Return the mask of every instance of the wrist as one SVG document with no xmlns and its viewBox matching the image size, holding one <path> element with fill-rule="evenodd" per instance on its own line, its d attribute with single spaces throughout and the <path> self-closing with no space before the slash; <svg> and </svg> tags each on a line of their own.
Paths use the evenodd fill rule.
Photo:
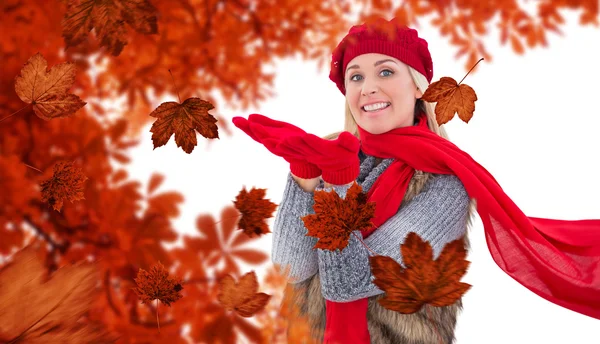
<svg viewBox="0 0 600 344">
<path fill-rule="evenodd" d="M 316 165 L 306 162 L 299 163 L 293 162 L 295 163 L 290 163 L 290 170 L 293 175 L 299 178 L 304 179 L 311 179 L 319 177 L 322 173 L 320 169 Z"/>
<path fill-rule="evenodd" d="M 357 163 L 354 163 L 350 166 L 341 169 L 335 170 L 322 170 L 322 177 L 325 183 L 329 184 L 338 185 L 342 185 L 351 184 L 358 177 L 360 170 L 360 166 L 357 160 Z"/>
</svg>

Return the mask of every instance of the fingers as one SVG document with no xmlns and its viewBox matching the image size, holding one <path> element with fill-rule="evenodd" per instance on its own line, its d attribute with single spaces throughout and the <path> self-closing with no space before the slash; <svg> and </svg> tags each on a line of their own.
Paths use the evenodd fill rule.
<svg viewBox="0 0 600 344">
<path fill-rule="evenodd" d="M 284 146 L 288 149 L 293 150 L 307 157 L 323 156 L 323 154 L 318 143 L 313 143 L 309 142 L 309 137 L 313 134 L 308 134 L 301 136 L 293 136 L 286 139 L 282 142 L 282 146 Z"/>
<path fill-rule="evenodd" d="M 258 142 L 260 142 L 260 141 L 256 135 L 255 135 L 250 127 L 250 123 L 245 118 L 238 116 L 236 116 L 232 118 L 232 120 L 233 124 L 237 127 L 243 131 L 254 140 Z"/>
<path fill-rule="evenodd" d="M 318 149 L 320 151 L 326 150 L 328 151 L 332 150 L 334 151 L 340 148 L 349 152 L 358 152 L 360 144 L 357 138 L 353 135 L 348 132 L 342 132 L 337 139 L 333 140 L 327 140 L 311 134 L 307 134 L 307 135 L 303 137 L 307 144 Z"/>
<path fill-rule="evenodd" d="M 290 130 L 294 132 L 299 132 L 303 133 L 305 131 L 289 123 L 282 121 L 274 120 L 268 117 L 258 114 L 251 114 L 248 119 L 252 123 L 258 124 L 264 127 L 269 128 L 282 128 Z"/>
<path fill-rule="evenodd" d="M 353 152 L 358 151 L 360 147 L 360 143 L 357 137 L 351 134 L 350 132 L 344 131 L 338 137 L 335 141 L 337 141 L 339 146 L 340 146 L 348 150 Z"/>
</svg>

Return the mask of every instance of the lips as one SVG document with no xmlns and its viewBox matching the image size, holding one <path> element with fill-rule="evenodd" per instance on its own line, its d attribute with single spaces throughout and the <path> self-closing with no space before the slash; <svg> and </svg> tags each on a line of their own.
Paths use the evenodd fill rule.
<svg viewBox="0 0 600 344">
<path fill-rule="evenodd" d="M 391 106 L 391 103 L 389 102 L 383 102 L 387 104 L 388 104 L 386 107 L 382 108 L 372 111 L 368 111 L 364 109 L 364 105 L 360 108 L 363 113 L 367 116 L 370 116 L 377 115 L 387 109 Z M 378 104 L 376 103 L 370 103 L 373 104 Z M 383 103 L 382 102 L 378 102 L 381 103 Z M 369 105 L 371 104 L 366 104 Z"/>
</svg>

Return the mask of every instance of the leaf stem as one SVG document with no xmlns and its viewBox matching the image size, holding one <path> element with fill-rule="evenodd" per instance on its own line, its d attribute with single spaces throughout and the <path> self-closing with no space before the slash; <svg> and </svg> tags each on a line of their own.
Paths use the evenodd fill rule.
<svg viewBox="0 0 600 344">
<path fill-rule="evenodd" d="M 182 103 L 181 100 L 178 89 L 174 80 L 174 78 L 170 69 L 168 70 L 172 78 L 174 86 L 176 90 L 178 96 L 179 102 L 180 103 Z"/>
<path fill-rule="evenodd" d="M 37 171 L 41 173 L 43 173 L 42 171 L 34 167 L 24 163 L 24 165 Z"/>
<path fill-rule="evenodd" d="M 378 254 L 369 248 L 368 245 L 366 245 L 360 237 L 353 232 L 355 231 L 351 232 L 367 249 L 375 255 L 379 255 Z"/>
<path fill-rule="evenodd" d="M 160 328 L 159 317 L 158 310 L 159 302 L 158 304 L 159 300 L 157 298 L 156 301 L 157 304 L 156 307 L 157 323 L 158 327 L 158 331 L 160 334 Z"/>
<path fill-rule="evenodd" d="M 26 108 L 30 105 L 32 104 L 28 104 L 26 105 L 22 108 L 13 113 L 12 114 L 5 117 L 1 119 L 0 118 L 0 122 L 4 121 L 4 120 L 9 118 Z"/>
<path fill-rule="evenodd" d="M 460 85 L 461 83 L 466 77 L 473 69 L 477 64 L 483 60 L 485 59 L 483 58 L 481 58 L 481 59 L 476 62 L 478 63 L 475 63 L 475 64 L 467 73 L 461 80 L 457 85 Z"/>
<path fill-rule="evenodd" d="M 443 344 L 443 339 L 437 328 L 437 327 L 434 322 L 433 319 L 432 315 L 430 313 L 430 308 L 425 305 L 424 304 L 423 309 L 424 307 L 427 314 L 427 317 L 431 323 L 433 328 L 435 332 L 439 338 L 440 342 L 440 344 Z"/>
</svg>

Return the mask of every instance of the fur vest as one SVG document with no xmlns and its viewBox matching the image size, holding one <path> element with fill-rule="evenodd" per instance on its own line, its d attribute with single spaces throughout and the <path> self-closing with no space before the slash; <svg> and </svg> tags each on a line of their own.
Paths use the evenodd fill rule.
<svg viewBox="0 0 600 344">
<path fill-rule="evenodd" d="M 443 343 L 448 344 L 454 343 L 455 337 L 454 333 L 458 315 L 462 308 L 462 299 L 458 300 L 455 304 L 444 307 L 437 307 L 426 305 L 416 312 L 411 314 L 404 314 L 386 309 L 379 304 L 377 300 L 385 296 L 385 293 L 369 297 L 367 315 L 369 332 L 372 344 L 440 344 L 439 336 L 443 337 Z M 322 344 L 324 335 L 326 314 L 326 301 L 322 295 L 319 274 L 317 273 L 305 281 L 295 284 L 288 284 L 284 292 L 284 297 L 282 305 L 286 311 L 282 312 L 288 317 L 288 325 L 287 329 L 288 343 L 303 344 Z M 434 175 L 417 170 L 410 182 L 402 202 L 401 206 L 420 193 L 425 184 Z M 475 199 L 471 199 L 468 210 L 465 238 L 465 249 L 469 249 L 468 229 L 472 226 L 472 217 L 476 211 L 476 204 Z M 432 320 L 436 325 L 435 330 L 431 325 Z"/>
</svg>

